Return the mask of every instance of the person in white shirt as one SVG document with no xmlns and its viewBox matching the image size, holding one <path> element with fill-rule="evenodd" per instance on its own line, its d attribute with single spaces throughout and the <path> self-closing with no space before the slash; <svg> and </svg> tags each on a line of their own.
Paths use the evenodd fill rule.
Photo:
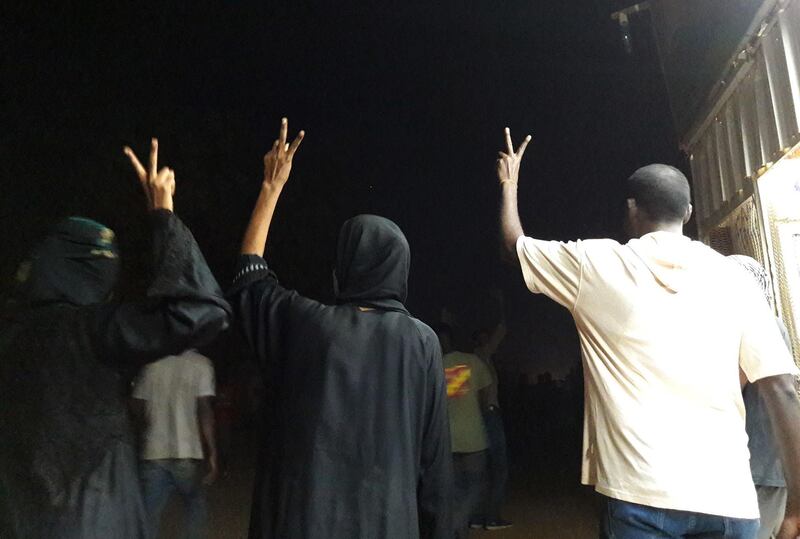
<svg viewBox="0 0 800 539">
<path fill-rule="evenodd" d="M 517 257 L 528 289 L 552 298 L 571 312 L 578 330 L 584 364 L 586 395 L 582 482 L 594 485 L 607 504 L 600 536 L 627 539 L 698 536 L 753 539 L 758 529 L 758 506 L 749 468 L 744 408 L 739 377 L 740 369 L 762 392 L 776 431 L 788 484 L 788 504 L 780 539 L 796 538 L 800 532 L 800 430 L 789 426 L 800 424 L 800 403 L 794 389 L 795 367 L 762 294 L 744 271 L 712 249 L 683 235 L 683 226 L 691 216 L 690 191 L 686 176 L 671 166 L 653 165 L 637 170 L 628 181 L 627 225 L 633 239 L 624 245 L 608 239 L 569 242 L 543 241 L 525 236 L 517 210 L 517 189 L 520 164 L 529 136 L 515 152 L 506 128 L 506 147 L 496 163 L 502 193 L 501 224 L 504 249 Z"/>
<path fill-rule="evenodd" d="M 133 395 L 134 413 L 143 424 L 143 439 L 141 471 L 145 504 L 151 529 L 151 537 L 157 537 L 162 512 L 172 494 L 177 492 L 183 500 L 186 511 L 186 537 L 193 539 L 207 537 L 207 511 L 204 486 L 212 484 L 217 477 L 217 452 L 215 440 L 212 399 L 215 395 L 215 381 L 213 365 L 209 359 L 194 350 L 188 350 L 180 355 L 166 357 L 143 368 L 135 385 Z M 204 457 L 208 463 L 208 471 L 204 465 Z"/>
</svg>

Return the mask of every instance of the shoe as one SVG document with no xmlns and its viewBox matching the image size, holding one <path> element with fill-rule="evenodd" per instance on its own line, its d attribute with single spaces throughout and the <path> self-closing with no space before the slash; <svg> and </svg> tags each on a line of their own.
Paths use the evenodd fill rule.
<svg viewBox="0 0 800 539">
<path fill-rule="evenodd" d="M 485 529 L 485 522 L 481 520 L 471 520 L 469 524 L 469 528 L 472 529 Z"/>
<path fill-rule="evenodd" d="M 512 522 L 505 520 L 500 519 L 496 520 L 487 521 L 484 527 L 485 530 L 492 531 L 501 530 L 509 528 L 513 526 Z"/>
</svg>

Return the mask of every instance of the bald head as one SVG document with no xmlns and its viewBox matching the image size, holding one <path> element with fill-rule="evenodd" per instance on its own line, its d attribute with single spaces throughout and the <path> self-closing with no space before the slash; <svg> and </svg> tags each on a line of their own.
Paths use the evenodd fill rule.
<svg viewBox="0 0 800 539">
<path fill-rule="evenodd" d="M 655 223 L 676 223 L 684 221 L 690 208 L 690 190 L 688 180 L 682 172 L 671 166 L 660 164 L 652 164 L 639 169 L 627 180 L 628 198 L 635 200 L 637 208 L 646 214 L 647 219 Z"/>
</svg>

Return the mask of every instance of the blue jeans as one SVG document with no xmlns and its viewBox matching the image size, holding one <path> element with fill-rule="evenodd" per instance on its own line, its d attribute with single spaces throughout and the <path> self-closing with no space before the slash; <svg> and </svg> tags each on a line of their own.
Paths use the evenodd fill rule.
<svg viewBox="0 0 800 539">
<path fill-rule="evenodd" d="M 606 497 L 606 508 L 601 526 L 601 539 L 668 539 L 688 538 L 697 539 L 755 539 L 759 528 L 759 519 L 739 519 L 691 512 L 657 508 L 623 501 Z"/>
<path fill-rule="evenodd" d="M 508 477 L 508 467 L 506 439 L 502 416 L 499 408 L 493 406 L 484 412 L 484 419 L 490 446 L 487 453 L 486 489 L 483 502 L 477 513 L 471 517 L 471 521 L 483 523 L 489 521 L 500 520 L 500 512 L 505 499 Z"/>
<path fill-rule="evenodd" d="M 455 531 L 455 538 L 460 539 L 466 539 L 469 534 L 469 522 L 470 516 L 478 507 L 482 498 L 482 493 L 486 460 L 486 451 L 468 453 L 453 453 L 454 489 L 455 497 L 453 507 L 453 516 Z"/>
<path fill-rule="evenodd" d="M 176 491 L 181 497 L 185 508 L 186 520 L 186 531 L 184 536 L 188 539 L 204 539 L 207 535 L 207 508 L 205 495 L 202 485 L 204 470 L 203 461 L 196 459 L 163 459 L 141 461 L 141 471 L 145 506 L 150 527 L 150 537 L 154 539 L 158 535 L 161 514 L 172 494 Z"/>
</svg>

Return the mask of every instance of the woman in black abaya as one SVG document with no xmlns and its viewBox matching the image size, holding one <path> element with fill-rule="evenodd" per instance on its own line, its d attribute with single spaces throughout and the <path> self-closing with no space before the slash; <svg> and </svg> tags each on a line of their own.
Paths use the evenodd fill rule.
<svg viewBox="0 0 800 539">
<path fill-rule="evenodd" d="M 174 173 L 166 167 L 157 172 L 157 142 L 153 139 L 149 172 L 145 170 L 130 150 L 126 149 L 147 194 L 154 245 L 154 277 L 144 300 L 135 304 L 107 303 L 118 273 L 117 250 L 111 230 L 96 222 L 79 218 L 65 219 L 36 249 L 17 277 L 22 281 L 23 301 L 6 314 L 0 327 L 0 501 L 0 538 L 143 539 L 147 530 L 137 474 L 137 457 L 127 417 L 121 371 L 209 342 L 227 325 L 229 307 L 190 232 L 172 211 Z"/>
<path fill-rule="evenodd" d="M 261 366 L 272 392 L 255 498 L 251 515 L 250 538 L 315 539 L 451 539 L 454 533 L 451 520 L 452 472 L 441 349 L 434 331 L 411 316 L 404 305 L 410 261 L 409 246 L 399 227 L 386 218 L 364 215 L 348 220 L 340 234 L 337 255 L 337 306 L 324 305 L 282 287 L 262 257 L 271 219 L 303 132 L 292 145 L 286 143 L 287 120 L 283 121 L 279 140 L 265 159 L 265 178 L 243 245 L 238 274 L 229 297 L 241 327 Z"/>
</svg>

